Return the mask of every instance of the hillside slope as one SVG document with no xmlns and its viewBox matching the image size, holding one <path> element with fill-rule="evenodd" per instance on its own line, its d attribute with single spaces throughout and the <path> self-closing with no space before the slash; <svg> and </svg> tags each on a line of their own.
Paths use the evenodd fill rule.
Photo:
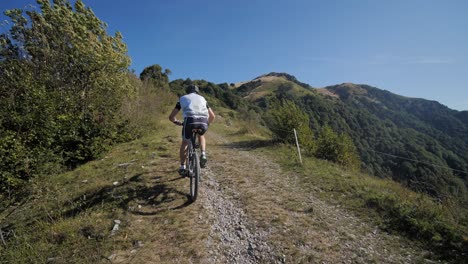
<svg viewBox="0 0 468 264">
<path fill-rule="evenodd" d="M 373 87 L 348 83 L 318 89 L 314 89 L 297 81 L 294 77 L 283 73 L 270 73 L 252 81 L 242 83 L 233 91 L 268 111 L 272 101 L 286 99 L 291 100 L 309 115 L 311 127 L 317 134 L 324 125 L 330 125 L 333 129 L 350 135 L 359 152 L 363 167 L 368 173 L 384 178 L 389 176 L 415 190 L 428 193 L 441 199 L 448 196 L 454 196 L 464 201 L 468 201 L 467 185 L 468 181 L 468 124 L 465 117 L 465 113 L 450 109 L 434 101 L 404 97 Z"/>
<path fill-rule="evenodd" d="M 317 263 L 403 263 L 426 262 L 431 253 L 418 248 L 415 243 L 394 235 L 389 235 L 374 224 L 359 217 L 342 206 L 322 200 L 320 188 L 311 191 L 300 184 L 302 176 L 291 171 L 284 171 L 262 147 L 264 141 L 260 138 L 240 136 L 236 128 L 220 120 L 208 133 L 210 165 L 204 170 L 199 200 L 192 205 L 188 199 L 188 180 L 179 177 L 176 172 L 179 128 L 169 125 L 162 132 L 130 143 L 119 145 L 103 159 L 85 165 L 72 172 L 51 178 L 43 187 L 44 192 L 35 194 L 28 202 L 2 214 L 1 228 L 5 245 L 1 247 L 2 263 L 99 263 L 103 262 L 120 263 L 260 263 L 308 262 Z"/>
<path fill-rule="evenodd" d="M 258 77 L 251 81 L 247 82 L 237 83 L 234 91 L 245 99 L 252 102 L 257 102 L 261 100 L 265 97 L 273 95 L 278 92 L 282 92 L 292 96 L 301 96 L 310 95 L 314 94 L 314 90 L 309 86 L 303 83 L 298 82 L 294 76 L 288 74 L 282 73 L 270 73 Z"/>
</svg>

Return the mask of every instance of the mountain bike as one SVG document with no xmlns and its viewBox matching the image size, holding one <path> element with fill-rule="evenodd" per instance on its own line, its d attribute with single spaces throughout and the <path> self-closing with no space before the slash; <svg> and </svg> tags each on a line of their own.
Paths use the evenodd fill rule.
<svg viewBox="0 0 468 264">
<path fill-rule="evenodd" d="M 198 135 L 201 131 L 201 129 L 196 129 L 192 129 L 192 135 L 187 148 L 187 164 L 185 176 L 190 178 L 190 198 L 193 203 L 197 198 L 198 192 L 198 188 L 200 180 L 201 175 L 199 145 L 197 141 Z M 183 126 L 183 122 L 175 122 L 176 125 Z"/>
<path fill-rule="evenodd" d="M 190 197 L 193 203 L 197 199 L 198 191 L 199 184 L 201 176 L 200 161 L 199 144 L 197 143 L 198 133 L 202 130 L 198 129 L 192 129 L 192 136 L 190 141 L 189 141 L 187 153 L 188 157 L 187 168 L 187 175 L 190 179 Z"/>
</svg>

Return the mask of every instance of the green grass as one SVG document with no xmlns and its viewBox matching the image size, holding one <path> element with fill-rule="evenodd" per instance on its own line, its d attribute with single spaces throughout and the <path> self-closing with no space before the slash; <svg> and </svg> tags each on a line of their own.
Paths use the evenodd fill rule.
<svg viewBox="0 0 468 264">
<path fill-rule="evenodd" d="M 357 173 L 327 161 L 305 157 L 303 166 L 300 165 L 297 158 L 297 154 L 293 148 L 287 146 L 266 148 L 266 153 L 281 164 L 284 170 L 300 175 L 299 184 L 304 190 L 315 194 L 330 202 L 347 208 L 357 213 L 362 217 L 376 222 L 380 227 L 389 232 L 401 234 L 419 243 L 420 242 L 437 253 L 444 259 L 459 260 L 467 249 L 468 233 L 466 214 L 466 209 L 460 205 L 438 202 L 424 194 L 414 192 L 389 179 L 382 179 L 361 173 Z"/>
</svg>

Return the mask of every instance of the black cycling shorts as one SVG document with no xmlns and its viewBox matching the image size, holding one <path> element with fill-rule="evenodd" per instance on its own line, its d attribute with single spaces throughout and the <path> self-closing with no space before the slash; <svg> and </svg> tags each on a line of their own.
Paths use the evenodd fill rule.
<svg viewBox="0 0 468 264">
<path fill-rule="evenodd" d="M 206 117 L 186 117 L 184 120 L 182 131 L 182 138 L 185 140 L 190 140 L 192 136 L 192 129 L 200 129 L 202 130 L 198 134 L 202 135 L 207 131 L 209 126 L 208 123 L 208 118 Z"/>
</svg>

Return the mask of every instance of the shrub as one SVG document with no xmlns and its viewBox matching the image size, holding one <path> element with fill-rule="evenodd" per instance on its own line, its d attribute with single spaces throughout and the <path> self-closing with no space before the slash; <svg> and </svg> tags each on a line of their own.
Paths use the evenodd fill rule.
<svg viewBox="0 0 468 264">
<path fill-rule="evenodd" d="M 273 133 L 276 140 L 287 143 L 295 144 L 293 129 L 296 129 L 298 136 L 298 140 L 302 148 L 307 154 L 311 155 L 314 151 L 315 146 L 313 133 L 309 126 L 309 116 L 298 107 L 294 102 L 287 100 L 280 101 L 275 101 L 270 106 L 266 118 L 266 124 Z"/>
<path fill-rule="evenodd" d="M 386 194 L 368 193 L 365 197 L 367 206 L 376 210 L 382 217 L 386 226 L 389 230 L 396 230 L 407 234 L 410 238 L 422 241 L 437 250 L 444 255 L 453 250 L 458 251 L 457 254 L 461 253 L 467 245 L 466 239 L 463 238 L 461 230 L 459 228 L 447 214 L 442 205 L 431 201 L 422 195 L 415 201 L 410 201 L 396 195 Z"/>
<path fill-rule="evenodd" d="M 317 146 L 315 154 L 317 158 L 323 159 L 338 163 L 344 166 L 346 166 L 354 170 L 358 170 L 360 167 L 360 160 L 356 148 L 353 143 L 351 138 L 346 134 L 343 133 L 339 134 L 335 133 L 329 126 L 324 126 L 321 131 L 318 138 L 317 142 Z"/>
</svg>

